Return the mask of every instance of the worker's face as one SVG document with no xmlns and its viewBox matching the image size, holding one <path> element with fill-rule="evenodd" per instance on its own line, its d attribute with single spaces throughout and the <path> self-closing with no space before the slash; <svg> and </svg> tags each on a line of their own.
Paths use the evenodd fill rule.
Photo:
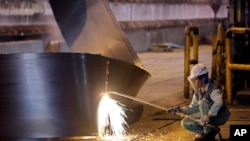
<svg viewBox="0 0 250 141">
<path fill-rule="evenodd" d="M 195 80 L 194 78 L 194 84 L 196 88 L 197 86 L 197 89 L 201 87 L 202 83 L 201 83 L 200 79 L 196 78 Z"/>
<path fill-rule="evenodd" d="M 189 79 L 189 81 L 194 91 L 197 93 L 199 88 L 203 85 L 202 84 L 200 80 L 201 79 L 195 78 L 193 79 Z"/>
</svg>

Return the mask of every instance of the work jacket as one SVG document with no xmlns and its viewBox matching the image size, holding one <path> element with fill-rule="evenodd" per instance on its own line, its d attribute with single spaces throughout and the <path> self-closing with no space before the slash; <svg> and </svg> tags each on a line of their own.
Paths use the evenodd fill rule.
<svg viewBox="0 0 250 141">
<path fill-rule="evenodd" d="M 211 104 L 211 107 L 209 111 L 209 114 L 213 116 L 216 116 L 221 108 L 223 107 L 224 109 L 226 106 L 225 97 L 223 92 L 221 88 L 216 84 L 212 81 L 209 81 L 205 86 L 205 90 L 202 94 L 199 90 L 198 93 L 194 93 L 192 99 L 191 103 L 186 107 L 182 107 L 183 113 L 190 114 L 191 114 L 198 111 L 201 100 L 204 100 L 209 101 L 207 102 Z"/>
</svg>

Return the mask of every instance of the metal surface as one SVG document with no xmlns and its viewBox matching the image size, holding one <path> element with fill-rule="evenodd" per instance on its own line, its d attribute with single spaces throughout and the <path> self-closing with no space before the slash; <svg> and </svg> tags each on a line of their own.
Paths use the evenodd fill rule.
<svg viewBox="0 0 250 141">
<path fill-rule="evenodd" d="M 85 0 L 70 0 L 72 1 L 64 0 L 59 0 L 61 1 L 53 0 L 49 0 L 50 4 L 56 20 L 61 31 L 68 45 L 71 46 L 74 42 L 77 37 L 80 33 L 86 22 L 86 13 L 87 13 L 86 9 L 86 4 Z"/>
<path fill-rule="evenodd" d="M 139 67 L 143 67 L 143 66 L 132 46 L 128 40 L 125 34 L 116 20 L 106 0 L 59 0 L 50 0 L 51 6 L 54 13 L 55 18 L 66 41 L 70 47 L 72 52 L 81 53 L 97 53 L 102 55 L 108 57 L 127 62 L 135 65 Z"/>
<path fill-rule="evenodd" d="M 101 94 L 105 88 L 105 80 L 107 64 L 106 62 L 109 61 L 109 69 L 108 90 L 128 94 L 131 96 L 135 96 L 144 82 L 146 81 L 149 75 L 146 71 L 131 64 L 111 58 L 104 57 L 99 55 L 76 53 L 28 53 L 26 54 L 4 54 L 0 55 L 0 73 L 1 77 L 0 82 L 0 113 L 1 117 L 0 124 L 0 138 L 6 140 L 12 139 L 41 138 L 52 138 L 78 136 L 89 136 L 96 135 L 97 131 L 97 109 Z"/>
</svg>

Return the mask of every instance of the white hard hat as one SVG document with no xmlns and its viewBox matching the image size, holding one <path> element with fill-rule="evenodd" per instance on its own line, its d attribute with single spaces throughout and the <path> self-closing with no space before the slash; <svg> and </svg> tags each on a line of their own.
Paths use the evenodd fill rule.
<svg viewBox="0 0 250 141">
<path fill-rule="evenodd" d="M 194 65 L 191 69 L 191 73 L 189 77 L 187 78 L 191 79 L 194 79 L 204 74 L 207 74 L 208 72 L 205 65 L 201 64 L 198 64 Z"/>
</svg>

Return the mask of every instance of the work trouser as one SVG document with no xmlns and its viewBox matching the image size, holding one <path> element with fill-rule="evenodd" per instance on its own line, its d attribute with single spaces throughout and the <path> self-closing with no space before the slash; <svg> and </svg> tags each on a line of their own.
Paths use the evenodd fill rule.
<svg viewBox="0 0 250 141">
<path fill-rule="evenodd" d="M 181 125 L 184 129 L 201 134 L 205 134 L 209 133 L 212 129 L 211 130 L 211 126 L 203 126 L 199 125 L 196 121 L 189 118 L 183 118 L 181 122 Z M 230 113 L 228 108 L 226 107 L 222 107 L 219 111 L 217 115 L 217 116 L 211 118 L 209 123 L 215 126 L 219 126 L 225 124 L 230 116 Z M 199 106 L 200 112 L 198 112 L 190 115 L 193 117 L 197 119 L 198 119 L 202 116 L 208 114 L 210 107 L 211 109 L 212 103 L 212 102 L 206 100 L 202 100 Z"/>
</svg>

